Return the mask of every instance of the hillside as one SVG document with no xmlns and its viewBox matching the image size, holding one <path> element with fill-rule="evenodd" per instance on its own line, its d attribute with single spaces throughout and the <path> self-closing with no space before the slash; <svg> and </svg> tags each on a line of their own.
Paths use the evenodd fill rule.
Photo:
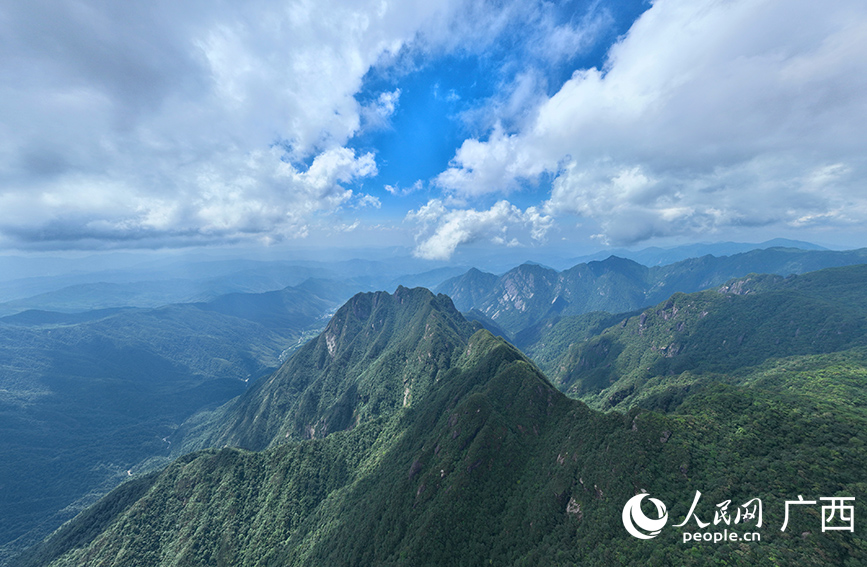
<svg viewBox="0 0 867 567">
<path fill-rule="evenodd" d="M 324 384 L 309 412 L 298 413 L 301 388 L 290 389 L 292 360 L 247 399 L 271 408 L 286 400 L 285 419 L 229 423 L 232 435 L 253 431 L 253 443 L 268 447 L 259 452 L 230 448 L 188 454 L 160 472 L 122 486 L 22 560 L 19 565 L 484 565 L 656 565 L 859 564 L 867 560 L 867 545 L 859 532 L 819 532 L 817 511 L 792 517 L 787 532 L 780 532 L 784 500 L 834 495 L 865 497 L 867 369 L 862 358 L 842 367 L 816 356 L 810 363 L 829 372 L 806 393 L 761 385 L 709 385 L 668 414 L 640 411 L 601 413 L 563 395 L 516 349 L 482 329 L 468 337 L 449 300 L 421 290 L 400 290 L 393 296 L 373 294 L 354 297 L 316 341 L 294 356 L 320 357 L 318 375 L 296 380 L 297 385 Z M 724 499 L 739 504 L 761 497 L 764 507 L 764 526 L 728 526 L 729 530 L 758 529 L 762 542 L 688 545 L 672 522 L 685 518 L 696 490 L 703 494 L 695 513 L 707 521 Z M 360 361 L 382 362 L 411 354 L 421 366 L 384 384 L 377 412 L 363 396 L 341 398 L 356 403 L 346 419 L 311 439 L 295 440 L 311 422 L 327 424 L 341 391 L 369 392 Z M 655 540 L 639 541 L 626 534 L 620 517 L 627 500 L 643 489 L 667 504 L 672 519 Z M 437 376 L 430 384 L 407 397 L 403 378 Z M 390 321 L 412 322 L 408 334 Z M 856 526 L 866 519 L 862 507 L 856 507 Z M 438 360 L 435 374 L 422 362 Z"/>
<path fill-rule="evenodd" d="M 630 260 L 612 256 L 605 260 L 579 264 L 561 272 L 529 263 L 517 267 L 498 277 L 475 270 L 445 282 L 436 289 L 454 298 L 456 306 L 462 311 L 477 310 L 498 324 L 513 337 L 545 319 L 598 311 L 617 313 L 643 308 L 665 300 L 676 292 L 690 293 L 720 285 L 729 280 L 753 273 L 765 273 L 782 275 L 799 274 L 826 268 L 864 263 L 867 259 L 867 249 L 843 252 L 771 248 L 716 258 L 709 255 L 662 266 L 647 267 Z"/>
<path fill-rule="evenodd" d="M 304 290 L 289 288 L 265 294 L 232 294 L 207 303 L 170 305 L 154 309 L 112 309 L 73 313 L 26 311 L 0 319 L 0 452 L 4 457 L 0 462 L 0 565 L 5 555 L 30 542 L 38 541 L 135 471 L 143 460 L 157 458 L 165 462 L 171 451 L 171 433 L 194 412 L 219 405 L 243 392 L 249 383 L 273 371 L 292 350 L 321 329 L 335 301 Z"/>
<path fill-rule="evenodd" d="M 725 375 L 726 379 L 773 360 L 796 356 L 839 352 L 867 345 L 867 265 L 828 269 L 797 276 L 750 276 L 729 282 L 717 288 L 692 294 L 677 294 L 653 308 L 619 315 L 597 314 L 563 318 L 524 335 L 524 346 L 560 389 L 580 398 L 600 409 L 625 409 L 665 390 L 669 395 L 711 375 Z"/>
</svg>

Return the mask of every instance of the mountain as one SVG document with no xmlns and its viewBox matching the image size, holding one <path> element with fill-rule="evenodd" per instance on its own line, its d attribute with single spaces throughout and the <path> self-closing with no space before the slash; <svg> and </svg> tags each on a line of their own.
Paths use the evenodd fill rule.
<svg viewBox="0 0 867 567">
<path fill-rule="evenodd" d="M 278 440 L 322 437 L 332 432 L 351 428 L 362 420 L 393 412 L 424 397 L 477 328 L 465 320 L 445 295 L 435 296 L 423 288 L 409 289 L 400 286 L 393 295 L 384 292 L 358 294 L 335 313 L 322 333 L 303 347 L 273 375 L 256 383 L 245 395 L 219 409 L 193 431 L 180 433 L 185 437 L 177 444 L 184 449 L 230 445 L 254 450 L 263 449 Z"/>
<path fill-rule="evenodd" d="M 11 314 L 28 309 L 37 309 L 61 311 L 81 311 L 113 307 L 136 307 L 153 308 L 173 303 L 207 301 L 228 293 L 259 293 L 297 285 L 309 278 L 339 278 L 338 273 L 326 267 L 304 267 L 285 262 L 227 261 L 151 262 L 94 271 L 84 271 L 87 262 L 76 268 L 55 258 L 58 263 L 55 273 L 10 279 L 4 278 L 0 282 L 0 314 Z M 0 257 L 0 266 L 9 263 L 9 258 L 4 262 Z M 8 273 L 15 273 L 14 264 Z"/>
<path fill-rule="evenodd" d="M 254 322 L 270 329 L 304 329 L 312 325 L 330 309 L 335 307 L 339 301 L 345 300 L 346 289 L 335 282 L 307 280 L 296 288 L 288 287 L 281 290 L 254 294 L 242 293 L 233 293 L 220 296 L 208 302 L 191 304 L 196 308 L 206 312 L 211 312 Z"/>
<path fill-rule="evenodd" d="M 122 283 L 99 282 L 77 284 L 0 304 L 0 314 L 13 314 L 26 310 L 39 310 L 69 312 L 122 307 L 133 307 L 152 308 L 183 301 L 199 293 L 201 288 L 193 282 L 185 280 L 165 280 L 167 281 Z"/>
<path fill-rule="evenodd" d="M 467 267 L 450 266 L 427 271 L 422 273 L 414 274 L 405 274 L 393 279 L 386 287 L 386 289 L 394 289 L 398 286 L 402 286 L 410 288 L 421 287 L 432 289 L 448 279 L 461 275 L 467 271 Z"/>
<path fill-rule="evenodd" d="M 780 238 L 776 238 L 762 243 L 742 243 L 732 242 L 700 243 L 669 248 L 651 247 L 636 251 L 625 249 L 612 249 L 572 259 L 571 265 L 597 260 L 602 260 L 612 255 L 629 259 L 637 262 L 646 266 L 662 266 L 693 258 L 709 255 L 718 256 L 728 256 L 758 250 L 772 248 L 793 248 L 803 250 L 828 250 L 827 248 L 803 241 Z"/>
<path fill-rule="evenodd" d="M 359 291 L 375 289 L 394 289 L 398 284 L 434 286 L 465 271 L 466 267 L 447 266 L 431 269 L 433 263 L 407 255 L 371 260 L 326 261 L 328 253 L 319 250 L 315 260 L 294 260 L 208 257 L 204 254 L 154 254 L 150 261 L 142 261 L 140 256 L 119 254 L 107 255 L 103 258 L 83 258 L 76 260 L 60 258 L 18 258 L 0 255 L 0 316 L 31 309 L 73 312 L 99 308 L 134 307 L 153 308 L 172 303 L 206 302 L 230 293 L 259 293 L 300 286 L 306 280 L 329 280 L 351 285 L 353 290 L 343 301 Z"/>
<path fill-rule="evenodd" d="M 501 337 L 507 340 L 510 340 L 510 336 L 505 330 L 492 320 L 477 310 L 472 309 L 469 311 L 462 312 L 463 317 L 470 321 L 476 322 L 496 336 Z"/>
<path fill-rule="evenodd" d="M 445 281 L 436 289 L 449 295 L 457 308 L 462 311 L 468 311 L 476 305 L 481 304 L 491 293 L 492 288 L 497 285 L 499 279 L 496 275 L 481 271 L 476 268 L 472 268 L 465 273 Z"/>
<path fill-rule="evenodd" d="M 170 436 L 182 422 L 200 410 L 216 407 L 242 393 L 255 379 L 273 372 L 292 351 L 321 330 L 337 303 L 332 298 L 345 292 L 310 283 L 305 289 L 292 288 L 261 294 L 232 294 L 204 303 L 169 305 L 154 309 L 119 308 L 70 313 L 29 310 L 0 319 L 0 455 L 0 565 L 4 554 L 45 536 L 136 471 L 165 462 L 172 448 Z M 324 297 L 308 290 L 316 287 Z"/>
<path fill-rule="evenodd" d="M 703 256 L 664 266 L 647 267 L 630 260 L 612 256 L 605 260 L 579 264 L 562 272 L 532 264 L 523 264 L 499 276 L 471 270 L 462 276 L 444 282 L 436 290 L 455 298 L 455 305 L 462 311 L 475 309 L 499 325 L 512 336 L 548 318 L 599 311 L 614 313 L 630 311 L 658 303 L 676 292 L 693 292 L 719 285 L 730 279 L 753 273 L 767 273 L 785 275 L 803 273 L 829 267 L 857 264 L 867 261 L 867 249 L 844 252 L 770 248 L 725 257 Z"/>
<path fill-rule="evenodd" d="M 598 314 L 564 318 L 548 325 L 534 335 L 527 334 L 522 344 L 559 387 L 601 409 L 626 409 L 638 403 L 650 404 L 649 397 L 689 391 L 692 384 L 723 375 L 729 382 L 766 362 L 800 356 L 840 352 L 867 346 L 867 264 L 818 271 L 796 276 L 755 275 L 731 281 L 715 289 L 689 294 L 678 293 L 653 308 L 618 315 Z"/>
<path fill-rule="evenodd" d="M 339 310 L 325 332 L 231 408 L 221 440 L 266 448 L 257 452 L 235 448 L 209 449 L 184 456 L 160 472 L 136 478 L 113 492 L 18 561 L 18 565 L 483 565 L 654 565 L 861 564 L 867 557 L 867 543 L 859 531 L 818 532 L 818 509 L 791 517 L 787 532 L 780 531 L 785 500 L 840 495 L 864 499 L 863 471 L 867 468 L 867 392 L 857 386 L 867 375 L 863 357 L 817 381 L 808 392 L 759 385 L 713 384 L 693 393 L 670 414 L 641 410 L 601 413 L 558 392 L 533 363 L 505 341 L 463 322 L 447 297 L 401 288 L 392 296 L 380 293 L 357 296 Z M 763 526 L 725 525 L 730 531 L 759 531 L 760 543 L 684 544 L 682 534 L 697 529 L 694 523 L 681 531 L 672 523 L 686 517 L 697 490 L 702 498 L 692 512 L 709 522 L 726 502 L 738 507 L 759 497 L 763 504 Z M 627 535 L 621 519 L 625 503 L 644 489 L 668 505 L 669 520 L 655 539 L 642 541 Z M 856 525 L 867 518 L 856 505 Z M 824 364 L 816 357 L 813 372 Z M 716 524 L 704 531 L 723 531 Z"/>
</svg>

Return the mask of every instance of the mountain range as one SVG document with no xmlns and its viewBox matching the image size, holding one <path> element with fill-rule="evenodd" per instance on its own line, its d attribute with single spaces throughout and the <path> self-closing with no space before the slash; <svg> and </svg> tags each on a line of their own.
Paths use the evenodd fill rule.
<svg viewBox="0 0 867 567">
<path fill-rule="evenodd" d="M 574 356 L 553 364 L 569 371 L 558 379 L 594 406 L 621 409 L 604 413 L 564 394 L 518 349 L 462 316 L 448 297 L 417 288 L 357 295 L 339 309 L 320 335 L 297 351 L 279 370 L 183 433 L 187 443 L 213 447 L 184 455 L 165 468 L 127 482 L 19 559 L 18 565 L 655 565 L 860 564 L 867 560 L 867 544 L 859 531 L 819 532 L 819 509 L 790 517 L 786 532 L 781 530 L 785 500 L 847 495 L 863 502 L 867 464 L 867 350 L 863 344 L 863 265 L 788 278 L 769 275 L 733 280 L 714 290 L 674 296 L 655 308 L 617 315 L 579 315 L 571 320 Z M 689 545 L 673 525 L 665 526 L 654 540 L 641 541 L 626 533 L 621 517 L 626 502 L 644 490 L 668 505 L 671 518 L 687 518 L 689 510 L 709 522 L 723 505 L 762 500 L 761 542 Z M 863 507 L 855 506 L 855 526 L 866 520 Z M 757 333 L 739 340 L 738 325 Z M 715 359 L 704 356 L 722 348 L 730 352 Z M 632 387 L 622 400 L 608 394 Z M 799 316 L 794 329 L 780 323 Z M 780 313 L 763 328 L 767 313 Z M 785 348 L 775 357 L 776 338 Z"/>
<path fill-rule="evenodd" d="M 829 250 L 827 248 L 809 242 L 780 238 L 776 238 L 760 243 L 725 242 L 703 243 L 698 243 L 667 248 L 655 247 L 650 247 L 638 250 L 620 249 L 610 249 L 592 254 L 573 258 L 569 261 L 569 265 L 604 259 L 612 255 L 632 260 L 649 267 L 666 265 L 689 259 L 710 255 L 718 257 L 735 255 L 756 250 L 762 250 L 770 248 L 791 248 L 809 251 Z"/>
<path fill-rule="evenodd" d="M 258 294 L 227 294 L 209 302 L 170 305 L 152 309 L 121 308 L 72 313 L 31 310 L 0 318 L 0 450 L 0 549 L 14 549 L 40 539 L 136 471 L 164 464 L 172 451 L 171 435 L 182 422 L 200 410 L 220 405 L 243 392 L 249 383 L 274 371 L 298 346 L 321 330 L 330 315 L 349 294 L 334 283 L 311 280 L 293 288 Z"/>
<path fill-rule="evenodd" d="M 435 291 L 451 296 L 460 311 L 475 310 L 495 323 L 512 336 L 548 317 L 580 314 L 595 311 L 616 313 L 634 310 L 663 301 L 676 292 L 694 292 L 720 285 L 730 279 L 756 273 L 787 275 L 804 273 L 824 268 L 857 264 L 867 262 L 867 249 L 849 251 L 805 250 L 789 248 L 768 248 L 722 257 L 708 255 L 663 266 L 648 267 L 627 259 L 612 256 L 604 260 L 579 264 L 561 272 L 536 264 L 526 263 L 498 276 L 473 269 L 438 286 Z"/>
</svg>

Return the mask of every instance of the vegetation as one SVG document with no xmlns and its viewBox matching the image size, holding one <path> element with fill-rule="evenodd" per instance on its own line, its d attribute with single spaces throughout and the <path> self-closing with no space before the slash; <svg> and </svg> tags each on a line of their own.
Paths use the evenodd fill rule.
<svg viewBox="0 0 867 567">
<path fill-rule="evenodd" d="M 596 311 L 619 313 L 639 309 L 664 301 L 676 292 L 690 293 L 718 286 L 731 279 L 745 276 L 752 272 L 784 275 L 799 274 L 825 268 L 867 263 L 867 249 L 843 252 L 801 250 L 789 248 L 771 248 L 716 258 L 709 255 L 662 266 L 647 267 L 632 261 L 612 256 L 605 260 L 579 264 L 562 272 L 529 263 L 513 269 L 499 277 L 474 270 L 443 283 L 436 290 L 453 298 L 461 311 L 477 310 L 497 324 L 513 337 L 544 320 Z"/>
<path fill-rule="evenodd" d="M 41 539 L 134 473 L 153 466 L 164 466 L 172 451 L 171 434 L 190 416 L 200 410 L 215 407 L 242 393 L 250 382 L 271 373 L 306 336 L 322 329 L 329 310 L 336 306 L 327 289 L 314 294 L 314 281 L 304 290 L 290 289 L 262 294 L 233 294 L 205 303 L 171 305 L 156 309 L 109 309 L 78 313 L 27 311 L 0 319 L 0 486 L 0 565 L 5 555 Z"/>
<path fill-rule="evenodd" d="M 588 344 L 606 337 L 639 341 L 618 347 L 626 369 L 651 363 L 638 355 L 644 340 L 710 320 L 722 325 L 731 314 L 754 315 L 753 328 L 765 321 L 763 296 L 789 316 L 802 312 L 801 333 L 787 338 L 790 350 L 814 349 L 782 358 L 763 357 L 757 348 L 711 359 L 707 368 L 687 368 L 658 376 L 678 380 L 648 394 L 629 394 L 655 408 L 602 413 L 560 393 L 526 357 L 508 343 L 461 320 L 448 298 L 417 289 L 357 296 L 340 310 L 320 337 L 302 349 L 271 379 L 262 381 L 207 427 L 221 440 L 264 450 L 210 449 L 182 457 L 160 473 L 127 490 L 116 490 L 89 513 L 66 525 L 21 564 L 82 565 L 766 565 L 861 565 L 867 561 L 867 545 L 860 530 L 821 533 L 818 506 L 793 515 L 785 532 L 780 531 L 786 499 L 855 496 L 855 526 L 863 525 L 867 462 L 867 350 L 860 345 L 858 286 L 858 273 L 844 271 L 805 279 L 751 278 L 705 294 L 677 296 L 656 312 L 628 316 L 596 338 L 586 329 L 606 324 L 605 314 L 584 319 Z M 696 490 L 703 494 L 694 513 L 708 522 L 726 499 L 734 506 L 761 497 L 764 515 L 760 543 L 685 544 L 675 523 L 685 519 Z M 627 534 L 620 520 L 625 502 L 643 489 L 667 504 L 671 519 L 656 539 L 640 541 Z M 827 283 L 853 302 L 848 317 L 825 304 Z M 708 328 L 687 337 L 717 336 Z M 732 354 L 747 366 L 725 362 Z"/>
<path fill-rule="evenodd" d="M 686 391 L 695 383 L 719 380 L 718 374 L 726 374 L 725 380 L 741 383 L 739 376 L 749 373 L 751 368 L 782 357 L 836 352 L 867 345 L 867 291 L 862 282 L 867 280 L 867 265 L 825 270 L 786 278 L 776 276 L 753 276 L 731 281 L 717 289 L 691 294 L 677 294 L 654 308 L 616 316 L 596 316 L 599 321 L 610 326 L 603 330 L 590 325 L 587 318 L 566 318 L 545 329 L 536 342 L 527 347 L 558 387 L 600 409 L 626 409 L 652 396 L 677 397 L 679 389 Z M 576 326 L 585 330 L 583 335 L 572 330 Z"/>
<path fill-rule="evenodd" d="M 183 453 L 195 448 L 229 446 L 260 450 L 277 441 L 318 437 L 349 428 L 368 418 L 391 414 L 399 408 L 416 403 L 426 395 L 478 327 L 466 321 L 445 295 L 433 296 L 428 290 L 399 287 L 393 295 L 383 292 L 356 295 L 334 315 L 318 338 L 310 341 L 273 375 L 255 384 L 247 394 L 206 415 L 192 421 L 178 433 L 176 444 Z"/>
</svg>

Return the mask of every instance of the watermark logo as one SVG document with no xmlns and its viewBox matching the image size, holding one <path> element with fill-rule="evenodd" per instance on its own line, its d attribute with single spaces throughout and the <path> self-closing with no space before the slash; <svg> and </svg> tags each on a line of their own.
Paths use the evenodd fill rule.
<svg viewBox="0 0 867 567">
<path fill-rule="evenodd" d="M 731 500 L 726 500 L 715 505 L 713 509 L 712 521 L 706 510 L 700 514 L 709 520 L 704 522 L 699 516 L 698 507 L 702 492 L 696 491 L 690 508 L 682 522 L 672 526 L 676 528 L 682 528 L 683 543 L 714 542 L 761 542 L 761 534 L 756 531 L 740 531 L 751 523 L 754 529 L 763 528 L 763 505 L 761 499 L 754 498 L 730 510 Z M 780 531 L 785 531 L 789 523 L 790 509 L 803 506 L 815 506 L 821 501 L 829 503 L 821 507 L 821 531 L 845 531 L 854 532 L 854 497 L 848 496 L 822 497 L 818 500 L 805 500 L 800 494 L 797 500 L 785 500 L 785 509 L 784 520 Z M 641 508 L 642 501 L 650 495 L 643 492 L 629 499 L 623 508 L 622 517 L 623 524 L 628 533 L 636 538 L 646 540 L 655 538 L 668 523 L 668 512 L 664 503 L 654 497 L 648 500 L 655 505 L 658 518 L 649 518 Z M 702 531 L 708 528 L 718 527 L 716 531 Z M 697 527 L 699 531 L 686 531 Z M 737 526 L 738 530 L 728 530 Z"/>
<path fill-rule="evenodd" d="M 654 498 L 649 499 L 656 507 L 658 519 L 652 519 L 647 517 L 642 510 L 640 505 L 642 500 L 649 495 L 646 493 L 641 493 L 630 498 L 624 507 L 622 514 L 622 519 L 624 526 L 629 533 L 633 536 L 640 539 L 651 539 L 657 536 L 668 521 L 668 516 L 665 504 L 659 500 Z"/>
</svg>

